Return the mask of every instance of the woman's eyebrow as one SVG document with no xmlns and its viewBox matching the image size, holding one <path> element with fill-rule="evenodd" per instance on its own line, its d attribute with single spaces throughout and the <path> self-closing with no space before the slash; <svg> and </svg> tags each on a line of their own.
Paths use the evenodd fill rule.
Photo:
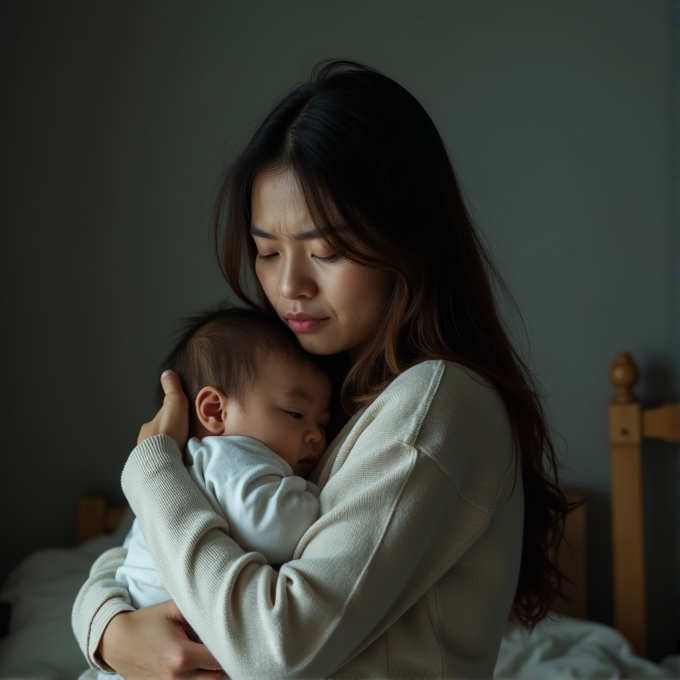
<svg viewBox="0 0 680 680">
<path fill-rule="evenodd" d="M 314 226 L 310 229 L 290 236 L 291 239 L 299 241 L 322 238 L 320 233 Z M 270 233 L 265 231 L 256 225 L 252 224 L 250 228 L 250 235 L 272 240 L 278 240 L 278 237 Z"/>
</svg>

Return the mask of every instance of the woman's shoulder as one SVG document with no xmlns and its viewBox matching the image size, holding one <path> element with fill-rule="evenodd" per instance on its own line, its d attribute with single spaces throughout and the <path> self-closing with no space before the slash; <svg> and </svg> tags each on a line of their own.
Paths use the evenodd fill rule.
<svg viewBox="0 0 680 680">
<path fill-rule="evenodd" d="M 413 366 L 395 379 L 373 402 L 355 415 L 329 447 L 319 479 L 324 483 L 324 470 L 332 475 L 353 460 L 360 467 L 373 456 L 384 456 L 395 461 L 399 455 L 408 459 L 417 478 L 420 474 L 444 474 L 462 496 L 486 513 L 491 511 L 504 480 L 514 467 L 516 460 L 513 433 L 504 403 L 496 388 L 475 371 L 456 363 L 443 360 L 428 360 Z"/>
<path fill-rule="evenodd" d="M 391 386 L 398 383 L 436 379 L 440 376 L 445 377 L 447 381 L 461 381 L 466 384 L 468 380 L 485 386 L 489 386 L 488 381 L 483 378 L 480 374 L 465 366 L 459 363 L 442 359 L 432 359 L 420 362 L 411 367 L 397 377 L 393 382 Z"/>
<path fill-rule="evenodd" d="M 442 404 L 447 402 L 453 409 L 458 405 L 468 411 L 474 404 L 486 409 L 504 408 L 498 392 L 494 386 L 480 374 L 461 364 L 450 361 L 437 359 L 425 361 L 415 365 L 400 375 L 386 388 L 377 401 L 389 402 L 414 401 L 422 404 L 424 414 L 429 411 L 434 403 Z"/>
<path fill-rule="evenodd" d="M 394 436 L 412 445 L 422 454 L 432 458 L 447 475 L 453 479 L 473 472 L 473 477 L 488 475 L 491 480 L 502 476 L 514 460 L 514 439 L 506 408 L 498 391 L 489 381 L 468 367 L 446 360 L 429 360 L 416 365 L 397 377 L 372 405 L 376 410 L 372 418 L 389 421 Z"/>
<path fill-rule="evenodd" d="M 393 433 L 403 441 L 415 445 L 424 438 L 423 428 L 429 433 L 433 428 L 443 433 L 455 429 L 473 429 L 480 422 L 488 422 L 492 419 L 507 419 L 506 409 L 496 388 L 472 369 L 450 361 L 440 360 L 428 360 L 415 365 L 397 377 L 362 414 L 356 425 L 361 426 L 361 421 L 392 421 Z"/>
</svg>

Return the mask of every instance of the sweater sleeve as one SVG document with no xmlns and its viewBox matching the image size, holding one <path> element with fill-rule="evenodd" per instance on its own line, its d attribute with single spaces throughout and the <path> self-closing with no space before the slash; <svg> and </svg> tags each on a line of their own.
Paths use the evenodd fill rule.
<svg viewBox="0 0 680 680">
<path fill-rule="evenodd" d="M 331 475 L 321 492 L 321 517 L 304 536 L 292 560 L 276 572 L 256 553 L 246 553 L 229 537 L 226 522 L 217 517 L 182 465 L 180 452 L 172 439 L 161 435 L 147 440 L 134 449 L 123 472 L 123 488 L 148 540 L 154 560 L 166 586 L 187 619 L 230 677 L 325 677 L 342 667 L 386 630 L 435 584 L 486 530 L 494 500 L 488 489 L 498 487 L 511 462 L 506 455 L 493 476 L 481 479 L 484 493 L 473 495 L 475 484 L 462 484 L 441 459 L 459 456 L 464 469 L 466 461 L 489 455 L 484 439 L 476 435 L 481 423 L 490 432 L 497 423 L 474 410 L 485 400 L 463 400 L 466 409 L 420 443 L 419 435 L 439 385 L 441 370 L 422 384 L 405 384 L 406 390 L 393 389 L 366 411 L 338 452 Z"/>
<path fill-rule="evenodd" d="M 105 552 L 95 561 L 90 571 L 90 577 L 78 592 L 72 611 L 72 625 L 75 636 L 82 651 L 92 668 L 99 670 L 112 671 L 96 654 L 102 634 L 111 619 L 116 615 L 124 611 L 134 611 L 128 591 L 115 579 L 117 569 L 123 564 L 127 552 L 126 548 L 116 547 Z"/>
<path fill-rule="evenodd" d="M 232 537 L 243 549 L 262 553 L 270 564 L 280 564 L 291 559 L 300 539 L 319 516 L 319 487 L 293 474 L 289 465 L 259 442 L 247 437 L 207 437 L 201 442 L 191 439 L 189 450 L 194 463 L 188 470 L 199 488 L 204 489 L 207 500 L 214 499 L 229 522 Z"/>
</svg>

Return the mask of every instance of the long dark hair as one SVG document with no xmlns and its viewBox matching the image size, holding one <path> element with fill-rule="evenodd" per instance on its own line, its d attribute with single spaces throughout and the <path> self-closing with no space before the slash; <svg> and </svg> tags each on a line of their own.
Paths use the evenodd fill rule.
<svg viewBox="0 0 680 680">
<path fill-rule="evenodd" d="M 247 304 L 274 311 L 261 290 L 256 301 L 246 293 L 244 258 L 254 276 L 255 246 L 248 232 L 251 224 L 251 191 L 256 176 L 265 170 L 291 170 L 298 180 L 316 228 L 337 253 L 353 261 L 392 273 L 393 283 L 387 310 L 375 335 L 349 367 L 342 389 L 342 402 L 348 412 L 374 399 L 398 375 L 421 361 L 440 357 L 470 367 L 491 382 L 502 396 L 511 421 L 520 458 L 525 501 L 522 561 L 513 609 L 516 619 L 530 628 L 544 617 L 560 590 L 562 575 L 554 561 L 569 506 L 558 486 L 558 461 L 535 380 L 507 336 L 495 301 L 491 280 L 504 287 L 469 215 L 443 141 L 426 111 L 406 89 L 374 69 L 350 61 L 332 61 L 317 66 L 310 81 L 295 88 L 272 110 L 228 170 L 219 189 L 214 213 L 215 243 L 225 277 L 236 294 Z"/>
</svg>

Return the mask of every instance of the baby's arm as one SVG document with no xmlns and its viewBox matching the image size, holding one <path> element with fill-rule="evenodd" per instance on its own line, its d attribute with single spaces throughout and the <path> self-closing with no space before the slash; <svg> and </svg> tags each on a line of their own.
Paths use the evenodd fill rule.
<svg viewBox="0 0 680 680">
<path fill-rule="evenodd" d="M 319 487 L 299 477 L 293 476 L 289 465 L 259 442 L 247 437 L 207 437 L 201 442 L 190 440 L 189 449 L 194 462 L 189 471 L 194 480 L 219 513 L 229 521 L 232 537 L 244 550 L 261 552 L 270 564 L 280 564 L 290 560 L 300 540 L 310 526 L 319 518 Z"/>
<path fill-rule="evenodd" d="M 146 540 L 139 527 L 137 520 L 135 519 L 123 547 L 127 547 L 128 551 L 123 565 L 117 569 L 115 577 L 116 581 L 128 590 L 133 606 L 137 609 L 164 602 L 172 598 L 164 586 L 153 562 Z"/>
</svg>

